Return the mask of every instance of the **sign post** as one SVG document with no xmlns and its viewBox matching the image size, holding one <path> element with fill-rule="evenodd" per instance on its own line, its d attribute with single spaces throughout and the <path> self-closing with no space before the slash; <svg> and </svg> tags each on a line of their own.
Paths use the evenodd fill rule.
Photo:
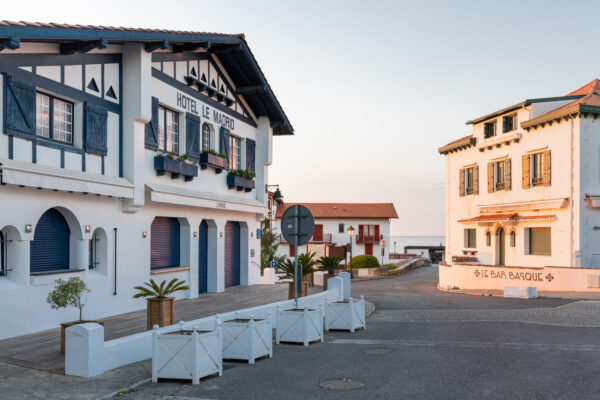
<svg viewBox="0 0 600 400">
<path fill-rule="evenodd" d="M 306 244 L 313 235 L 314 227 L 314 218 L 309 209 L 301 205 L 295 205 L 288 208 L 284 213 L 282 217 L 281 224 L 282 233 L 285 239 L 290 243 L 294 245 L 294 296 L 297 307 L 298 301 L 298 294 L 302 292 L 302 272 L 298 266 L 298 246 Z"/>
</svg>

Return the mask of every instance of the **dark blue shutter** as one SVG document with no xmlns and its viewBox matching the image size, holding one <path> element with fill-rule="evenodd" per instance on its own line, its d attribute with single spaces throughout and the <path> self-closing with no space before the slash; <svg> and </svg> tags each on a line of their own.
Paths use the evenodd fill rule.
<svg viewBox="0 0 600 400">
<path fill-rule="evenodd" d="M 250 139 L 246 139 L 246 170 L 250 171 L 250 172 L 254 173 L 256 172 L 255 165 L 255 155 L 256 143 L 254 140 Z"/>
<path fill-rule="evenodd" d="M 4 90 L 4 111 L 5 133 L 12 135 L 30 139 L 35 136 L 36 124 L 36 87 L 6 74 L 4 76 L 5 83 Z"/>
<path fill-rule="evenodd" d="M 152 150 L 158 150 L 158 129 L 159 107 L 159 102 L 158 98 L 152 97 L 151 102 L 151 121 L 145 125 L 145 148 Z"/>
<path fill-rule="evenodd" d="M 152 223 L 151 228 L 151 269 L 159 268 L 174 267 L 180 266 L 180 226 L 179 222 L 176 218 L 156 217 Z"/>
<path fill-rule="evenodd" d="M 208 276 L 207 272 L 208 268 L 208 227 L 207 222 L 203 220 L 199 228 L 199 293 L 203 293 L 207 292 L 207 280 Z"/>
<path fill-rule="evenodd" d="M 69 269 L 69 253 L 70 231 L 66 221 L 60 212 L 55 209 L 50 209 L 42 215 L 35 228 L 34 239 L 30 244 L 30 269 L 31 273 Z"/>
<path fill-rule="evenodd" d="M 107 155 L 107 110 L 100 106 L 86 102 L 85 107 L 85 122 L 84 126 L 85 142 L 85 151 L 88 153 L 105 156 Z"/>
<path fill-rule="evenodd" d="M 195 161 L 199 161 L 200 155 L 200 118 L 195 115 L 190 113 L 186 113 L 186 153 L 189 159 Z"/>
<path fill-rule="evenodd" d="M 240 278 L 241 274 L 240 267 L 240 226 L 238 222 L 232 222 L 230 221 L 226 223 L 225 230 L 225 247 L 224 268 L 225 288 L 240 285 Z"/>
<path fill-rule="evenodd" d="M 230 130 L 224 127 L 221 127 L 220 136 L 220 152 L 224 154 L 225 156 L 226 164 L 226 168 L 229 168 L 229 161 L 230 163 L 229 156 L 230 134 Z"/>
</svg>

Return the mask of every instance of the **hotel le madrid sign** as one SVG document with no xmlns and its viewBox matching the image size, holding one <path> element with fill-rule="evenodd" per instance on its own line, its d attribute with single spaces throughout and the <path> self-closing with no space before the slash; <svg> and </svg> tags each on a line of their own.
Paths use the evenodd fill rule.
<svg viewBox="0 0 600 400">
<path fill-rule="evenodd" d="M 476 268 L 473 273 L 477 279 L 489 279 L 508 280 L 518 282 L 518 281 L 527 282 L 552 282 L 555 278 L 551 273 L 524 271 L 514 271 L 493 267 L 495 268 Z"/>
<path fill-rule="evenodd" d="M 227 115 L 215 109 L 211 109 L 210 106 L 203 104 L 198 108 L 197 100 L 180 92 L 177 92 L 177 106 L 187 111 L 196 115 L 200 115 L 203 119 L 225 127 L 232 131 L 235 130 L 235 120 Z"/>
</svg>

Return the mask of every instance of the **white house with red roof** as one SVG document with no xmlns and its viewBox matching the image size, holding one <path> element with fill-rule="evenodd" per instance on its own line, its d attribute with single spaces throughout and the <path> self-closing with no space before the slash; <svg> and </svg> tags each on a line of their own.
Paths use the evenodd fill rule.
<svg viewBox="0 0 600 400">
<path fill-rule="evenodd" d="M 390 221 L 398 217 L 393 203 L 284 203 L 277 207 L 275 227 L 281 233 L 280 225 L 283 214 L 289 207 L 300 204 L 308 208 L 314 216 L 315 224 L 313 235 L 309 242 L 298 249 L 298 254 L 313 252 L 318 256 L 339 255 L 340 248 L 352 243 L 352 256 L 367 254 L 375 256 L 381 264 L 382 256 L 380 242 L 383 238 L 386 242 L 383 263 L 389 263 Z M 279 254 L 294 258 L 294 248 L 280 234 Z M 354 232 L 350 237 L 348 230 L 351 226 Z"/>
<path fill-rule="evenodd" d="M 584 86 L 563 96 L 529 99 L 467 122 L 472 128 L 471 134 L 439 148 L 439 153 L 446 155 L 446 262 L 440 265 L 440 287 L 467 289 L 501 289 L 505 286 L 537 286 L 538 290 L 599 291 L 600 282 L 600 223 L 600 81 L 596 79 Z"/>
</svg>

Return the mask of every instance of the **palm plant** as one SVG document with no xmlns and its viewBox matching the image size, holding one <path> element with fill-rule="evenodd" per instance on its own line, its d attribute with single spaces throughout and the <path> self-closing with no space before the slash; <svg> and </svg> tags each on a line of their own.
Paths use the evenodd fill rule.
<svg viewBox="0 0 600 400">
<path fill-rule="evenodd" d="M 134 298 L 149 297 L 157 298 L 159 299 L 168 297 L 171 294 L 178 291 L 184 291 L 189 290 L 189 286 L 187 286 L 185 281 L 175 278 L 167 283 L 165 279 L 159 285 L 152 279 L 148 282 L 144 283 L 145 286 L 136 286 L 133 288 L 139 291 L 133 296 Z"/>
<path fill-rule="evenodd" d="M 298 265 L 301 269 L 302 273 L 302 277 L 315 271 L 316 260 L 315 262 L 314 257 L 314 253 L 298 255 Z M 289 258 L 285 258 L 282 262 L 278 263 L 277 268 L 277 272 L 280 274 L 284 274 L 279 279 L 294 279 L 294 260 Z"/>
<path fill-rule="evenodd" d="M 318 259 L 317 262 L 320 271 L 327 271 L 331 275 L 335 274 L 336 270 L 338 269 L 339 265 L 343 259 L 343 257 L 337 256 L 329 257 L 325 256 Z"/>
</svg>

